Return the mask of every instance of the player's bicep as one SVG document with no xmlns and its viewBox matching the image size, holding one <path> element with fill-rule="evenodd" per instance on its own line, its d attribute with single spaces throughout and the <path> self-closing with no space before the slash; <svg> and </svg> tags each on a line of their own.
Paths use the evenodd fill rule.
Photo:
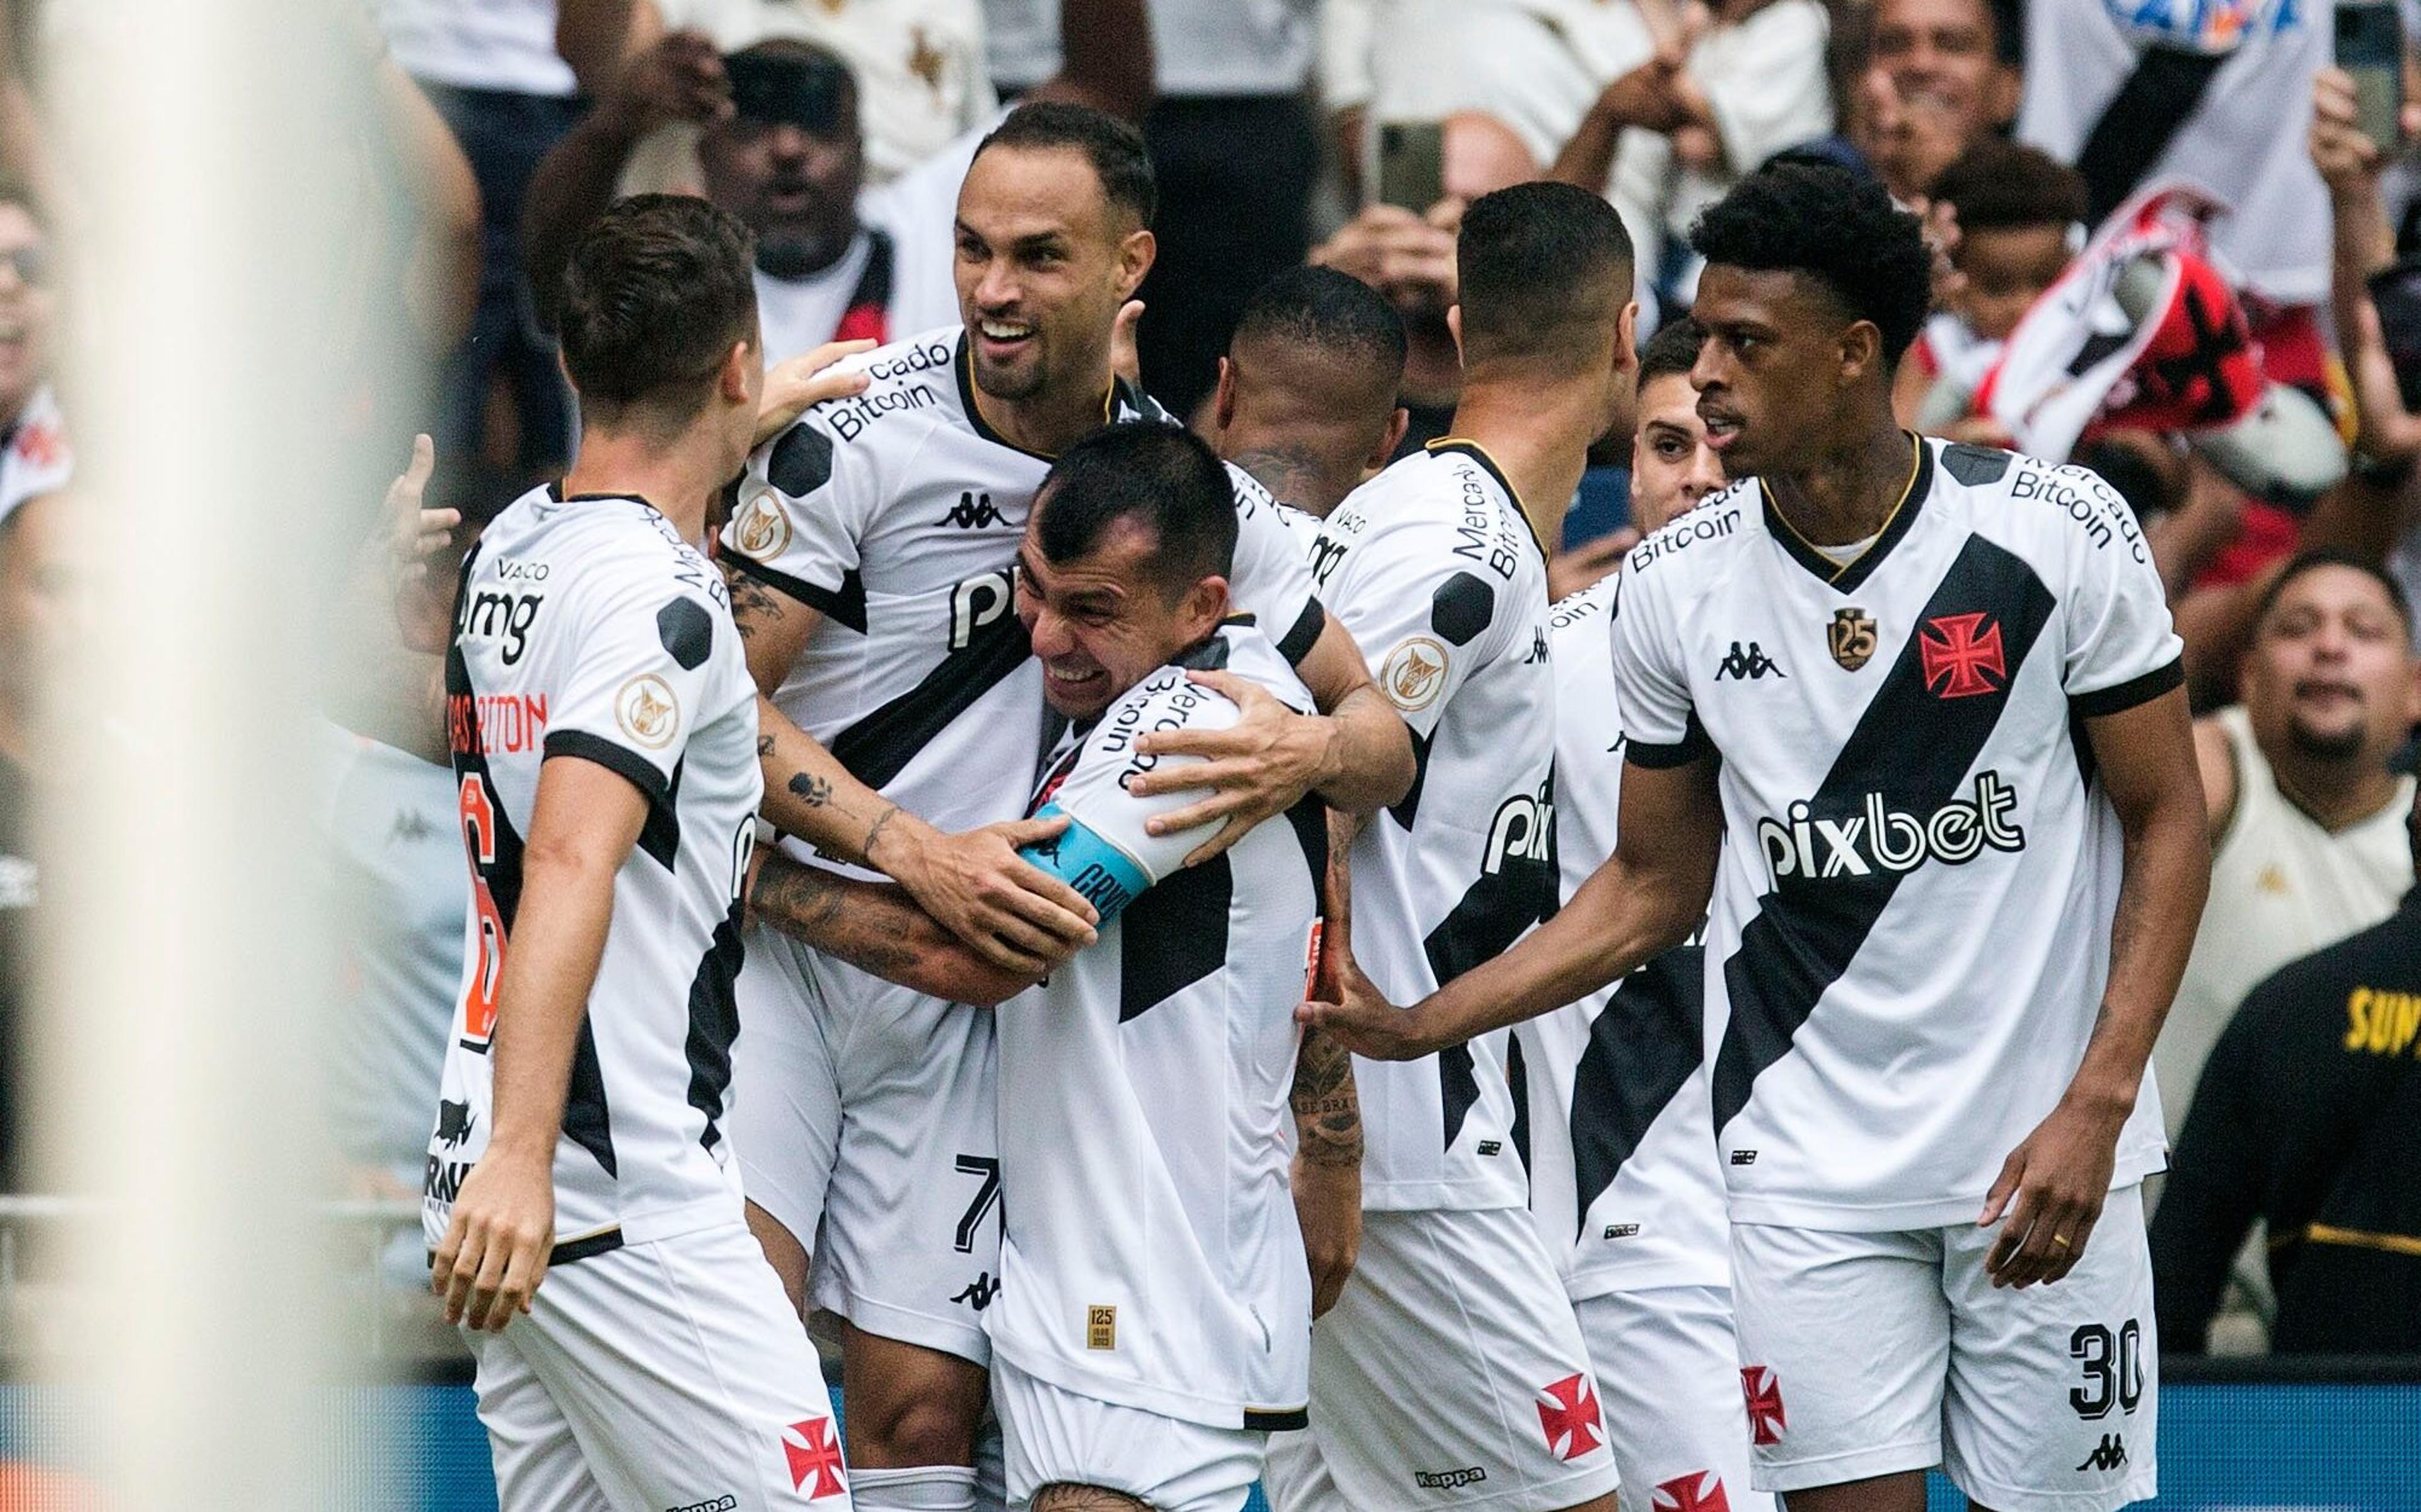
<svg viewBox="0 0 2421 1512">
<path fill-rule="evenodd" d="M 1342 623 L 1331 617 L 1325 621 L 1308 652 L 1297 660 L 1295 670 L 1320 712 L 1328 713 L 1358 688 L 1372 684 L 1372 675 L 1359 647 Z"/>
<path fill-rule="evenodd" d="M 1717 783 L 1718 763 L 1710 753 L 1679 764 L 1652 767 L 1627 760 L 1622 777 L 1616 853 L 1622 861 L 1625 878 L 1694 915 L 1703 911 L 1711 887 L 1723 835 L 1723 817 Z"/>
<path fill-rule="evenodd" d="M 2209 821 L 2187 697 L 2182 686 L 2172 686 L 2165 692 L 2114 712 L 2088 716 L 2084 723 L 2100 783 L 2123 822 L 2132 829 L 2166 804 L 2193 804 L 2198 826 L 2207 832 Z"/>
<path fill-rule="evenodd" d="M 569 867 L 589 875 L 616 872 L 637 840 L 649 811 L 650 800 L 622 769 L 581 754 L 550 752 L 540 770 L 523 856 L 524 869 L 546 869 L 550 865 Z"/>
<path fill-rule="evenodd" d="M 751 678 L 760 693 L 771 698 L 788 677 L 822 616 L 817 610 L 726 558 L 722 566 L 730 595 L 732 615 Z"/>
</svg>

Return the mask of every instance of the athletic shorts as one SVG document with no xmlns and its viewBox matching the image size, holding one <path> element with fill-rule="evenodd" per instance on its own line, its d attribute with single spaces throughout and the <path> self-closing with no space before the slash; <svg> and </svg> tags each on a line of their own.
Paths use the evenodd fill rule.
<svg viewBox="0 0 2421 1512">
<path fill-rule="evenodd" d="M 769 1508 L 848 1512 L 851 1503 L 840 1441 L 816 1353 L 753 1235 L 736 1222 L 554 1266 L 543 1276 L 530 1314 L 513 1318 L 501 1335 L 465 1331 L 476 1361 L 477 1411 L 490 1438 L 502 1512 L 755 1512 Z"/>
<path fill-rule="evenodd" d="M 1730 1512 L 1775 1512 L 1772 1496 L 1751 1489 L 1750 1430 L 1743 1402 L 1730 1291 L 1717 1286 L 1674 1286 L 1608 1293 L 1577 1301 L 1572 1306 L 1595 1368 L 1607 1436 L 1621 1475 L 1620 1504 L 1639 1512 L 1679 1512 L 1727 1507 Z"/>
<path fill-rule="evenodd" d="M 2078 1266 L 2056 1285 L 1993 1289 L 1984 1261 L 2000 1230 L 1963 1224 L 1917 1231 L 1853 1233 L 1735 1224 L 1732 1228 L 1734 1291 L 1757 1488 L 1783 1492 L 1941 1465 L 1962 1492 L 1999 1512 L 2107 1512 L 2156 1494 L 2157 1347 L 2141 1188 L 2132 1184 L 2114 1191 Z"/>
<path fill-rule="evenodd" d="M 986 1364 L 991 1356 L 979 1316 L 998 1286 L 1000 1222 L 994 1028 L 992 1012 L 916 993 L 831 959 L 788 937 L 759 927 L 750 932 L 736 991 L 742 1030 L 734 1046 L 730 1124 L 745 1194 L 813 1253 L 810 1301 L 867 1333 Z"/>
<path fill-rule="evenodd" d="M 1587 1353 L 1564 1290 L 1526 1209 L 1367 1211 L 1357 1265 L 1336 1305 L 1314 1327 L 1309 1428 L 1273 1437 L 1267 1484 L 1276 1512 L 1490 1507 L 1513 1512 L 1557 1512 L 1614 1491 L 1617 1479 Z"/>
<path fill-rule="evenodd" d="M 1042 1487 L 1060 1483 L 1101 1487 L 1135 1498 L 1155 1512 L 1240 1512 L 1262 1470 L 1268 1433 L 1258 1430 L 1212 1426 L 1103 1401 L 1039 1380 L 1004 1360 L 995 1362 L 992 1377 L 993 1404 L 1002 1430 L 1008 1507 L 1024 1508 Z"/>
</svg>

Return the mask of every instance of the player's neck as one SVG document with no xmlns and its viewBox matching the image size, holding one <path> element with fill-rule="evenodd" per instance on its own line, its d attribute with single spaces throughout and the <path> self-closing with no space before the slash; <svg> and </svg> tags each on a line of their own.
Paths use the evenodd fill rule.
<svg viewBox="0 0 2421 1512">
<path fill-rule="evenodd" d="M 992 430 L 1022 449 L 1053 457 L 1084 437 L 1101 428 L 1108 416 L 1113 375 L 1106 363 L 1080 382 L 1071 382 L 1019 401 L 998 398 L 973 385 L 974 397 L 982 419 Z"/>
<path fill-rule="evenodd" d="M 640 497 L 658 510 L 686 541 L 703 546 L 709 506 L 728 478 L 722 442 L 705 427 L 696 427 L 668 444 L 641 434 L 590 429 L 583 436 L 578 452 L 561 485 L 564 495 L 610 494 Z"/>
<path fill-rule="evenodd" d="M 1456 406 L 1450 435 L 1475 442 L 1486 451 L 1516 492 L 1521 506 L 1541 542 L 1560 541 L 1563 521 L 1587 464 L 1587 449 L 1602 427 L 1604 416 L 1588 404 L 1561 399 L 1554 386 L 1488 379 L 1467 382 Z"/>
<path fill-rule="evenodd" d="M 1778 511 L 1803 538 L 1816 546 L 1841 546 L 1864 540 L 1879 532 L 1910 489 L 1915 457 L 1907 434 L 1887 422 L 1865 431 L 1855 443 L 1820 459 L 1805 471 L 1764 475 L 1762 480 Z"/>
</svg>

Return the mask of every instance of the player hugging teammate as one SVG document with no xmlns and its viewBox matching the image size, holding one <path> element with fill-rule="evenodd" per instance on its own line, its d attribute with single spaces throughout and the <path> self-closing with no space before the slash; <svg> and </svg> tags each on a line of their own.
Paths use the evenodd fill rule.
<svg viewBox="0 0 2421 1512">
<path fill-rule="evenodd" d="M 2173 632 L 2137 538 L 2044 505 L 2040 463 L 1898 431 L 1890 376 L 1926 307 L 1928 263 L 1913 220 L 1840 173 L 1794 165 L 1753 174 L 1700 222 L 1696 317 L 1633 352 L 1631 245 L 1601 199 L 1534 183 L 1475 201 L 1460 231 L 1461 395 L 1452 436 L 1373 475 L 1298 537 L 1263 492 L 1112 372 L 1114 323 L 1153 260 L 1151 164 L 1132 131 L 1076 106 L 1023 106 L 978 150 L 958 202 L 960 326 L 851 359 L 752 456 L 761 378 L 744 232 L 694 200 L 632 200 L 584 238 L 566 276 L 564 349 L 585 423 L 570 475 L 508 509 L 465 564 L 448 670 L 465 840 L 479 885 L 427 1200 L 436 1286 L 471 1335 L 505 1507 L 1239 1508 L 1257 1479 L 1282 1512 L 1389 1508 L 1741 1507 L 1918 1509 L 1931 1464 L 1999 1512 L 2112 1508 L 2152 1491 L 2155 1349 L 2138 1184 L 2163 1153 L 2144 1063 L 2191 941 L 2208 860 Z M 1651 533 L 1617 576 L 1551 610 L 1541 544 L 1598 439 L 1637 408 L 1636 508 Z M 1256 337 L 1305 343 L 1371 323 L 1342 290 L 1301 289 L 1306 314 Z M 849 1429 L 837 1436 L 804 1321 L 837 1321 Z M 542 735 L 490 740 L 483 710 L 508 706 L 546 721 Z M 2058 472 L 2059 491 L 2117 519 L 2124 507 L 2088 474 Z M 728 501 L 717 568 L 701 552 L 714 497 Z"/>
</svg>

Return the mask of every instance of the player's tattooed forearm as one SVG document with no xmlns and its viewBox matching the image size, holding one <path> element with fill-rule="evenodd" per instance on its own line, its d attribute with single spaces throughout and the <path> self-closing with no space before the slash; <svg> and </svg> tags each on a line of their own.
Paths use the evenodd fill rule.
<svg viewBox="0 0 2421 1512">
<path fill-rule="evenodd" d="M 1315 460 L 1306 449 L 1273 445 L 1248 449 L 1235 456 L 1232 461 L 1257 481 L 1279 502 L 1288 502 L 1314 497 L 1319 486 L 1319 471 Z"/>
<path fill-rule="evenodd" d="M 757 753 L 760 761 L 771 756 L 776 743 L 772 736 L 760 735 L 757 744 Z"/>
<path fill-rule="evenodd" d="M 861 849 L 867 861 L 871 862 L 880 836 L 890 821 L 899 811 L 898 804 L 889 804 L 873 822 L 867 832 Z"/>
<path fill-rule="evenodd" d="M 1309 1163 L 1330 1166 L 1356 1166 L 1363 1158 L 1364 1137 L 1350 1054 L 1342 1044 L 1319 1030 L 1304 1033 L 1299 1051 L 1289 1100 L 1297 1120 L 1301 1155 Z"/>
<path fill-rule="evenodd" d="M 742 640 L 749 638 L 758 623 L 778 620 L 783 613 L 780 596 L 760 582 L 726 562 L 722 565 L 730 598 L 733 617 Z"/>
<path fill-rule="evenodd" d="M 870 974 L 889 977 L 916 965 L 917 951 L 874 913 L 848 884 L 825 870 L 775 858 L 762 868 L 749 902 L 758 916 L 777 928 Z"/>
<path fill-rule="evenodd" d="M 786 785 L 789 791 L 799 798 L 809 807 L 822 807 L 832 800 L 835 787 L 830 780 L 804 772 L 793 774 Z M 870 850 L 871 837 L 869 834 L 868 847 Z"/>
</svg>

